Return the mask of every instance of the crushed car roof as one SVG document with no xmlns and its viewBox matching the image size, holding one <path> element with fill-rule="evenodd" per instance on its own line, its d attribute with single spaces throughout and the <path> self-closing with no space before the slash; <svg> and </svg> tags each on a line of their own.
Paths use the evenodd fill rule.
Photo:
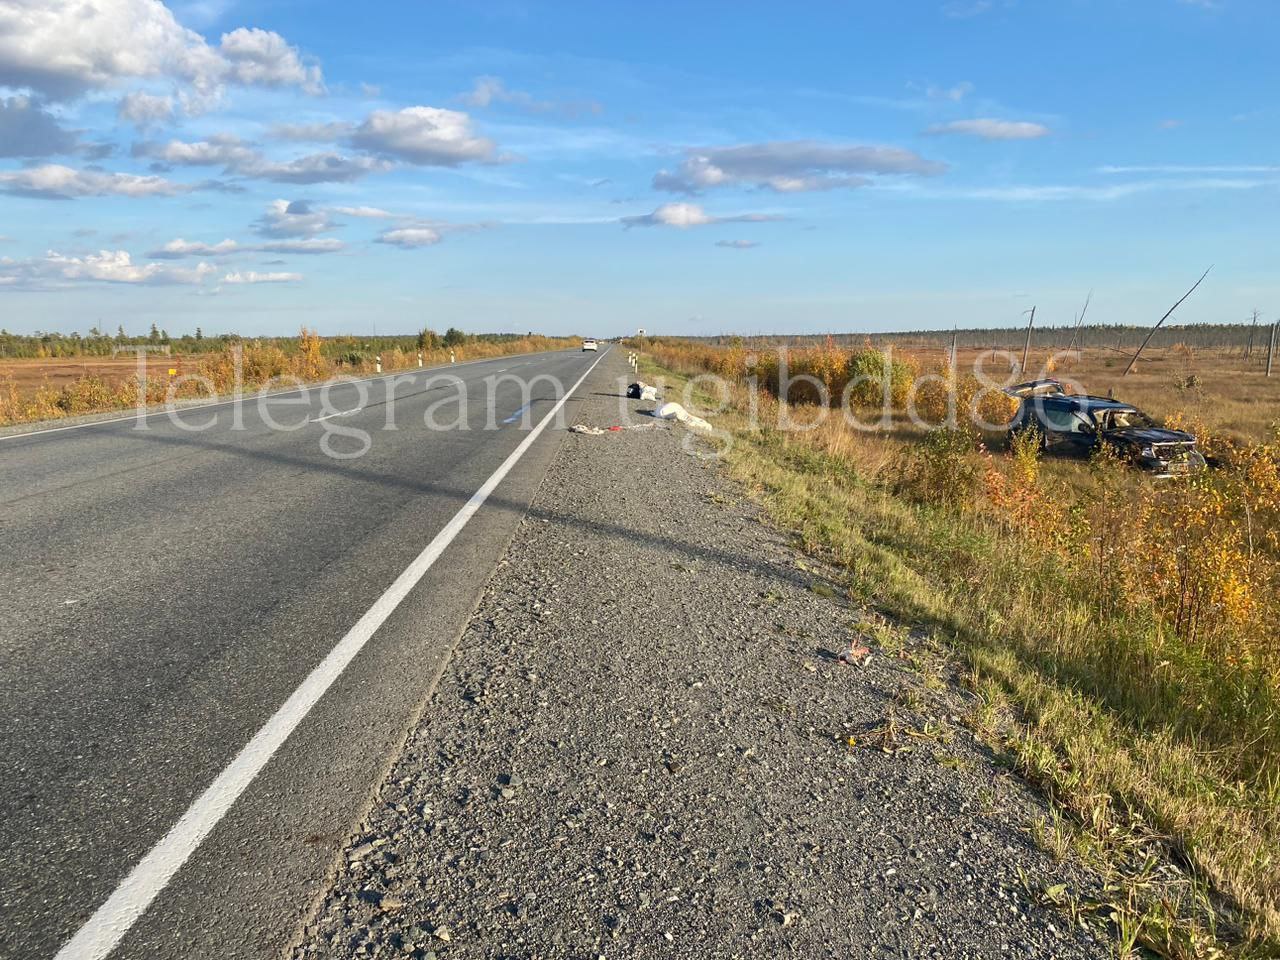
<svg viewBox="0 0 1280 960">
<path fill-rule="evenodd" d="M 1029 398 L 1037 402 L 1070 407 L 1085 410 L 1104 410 L 1135 411 L 1139 410 L 1134 405 L 1110 398 L 1085 395 L 1062 395 L 1042 395 Z"/>
</svg>

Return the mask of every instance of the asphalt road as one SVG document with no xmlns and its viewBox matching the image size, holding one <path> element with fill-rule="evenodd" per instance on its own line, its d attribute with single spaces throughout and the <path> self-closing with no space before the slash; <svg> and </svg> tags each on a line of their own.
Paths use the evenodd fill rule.
<svg viewBox="0 0 1280 960">
<path fill-rule="evenodd" d="M 0 440 L 0 956 L 30 959 L 55 956 L 443 528 L 598 357 L 562 352 L 506 358 L 318 391 L 184 411 L 182 421 L 209 427 L 186 430 L 162 416 L 28 435 Z M 269 957 L 287 947 L 343 842 L 406 735 L 564 434 L 552 423 L 355 656 L 119 941 L 111 957 Z M 610 358 L 596 367 L 574 396 L 598 389 L 622 369 Z M 428 415 L 438 424 L 465 422 L 468 429 L 428 430 Z M 562 418 L 572 424 L 576 399 L 569 397 Z M 442 372 L 462 378 L 464 387 L 437 379 Z"/>
</svg>

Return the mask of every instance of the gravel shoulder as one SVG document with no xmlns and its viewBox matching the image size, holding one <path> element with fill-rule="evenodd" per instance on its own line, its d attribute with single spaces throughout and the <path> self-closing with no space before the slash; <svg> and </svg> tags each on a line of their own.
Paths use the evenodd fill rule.
<svg viewBox="0 0 1280 960">
<path fill-rule="evenodd" d="M 690 455 L 683 427 L 653 427 L 598 435 L 568 434 L 417 726 L 335 869 L 335 878 L 303 932 L 293 957 L 993 957 L 1106 957 L 1109 949 L 1026 892 L 1068 879 L 1068 870 L 1033 845 L 1027 825 L 1046 814 L 1043 803 L 952 718 L 967 710 L 966 694 L 909 666 L 911 639 L 901 653 L 881 649 L 886 632 L 773 530 L 712 462 Z M 655 404 L 617 398 L 626 373 L 619 353 L 573 407 L 577 422 L 606 427 Z M 841 663 L 839 653 L 865 644 L 873 654 L 863 666 Z"/>
</svg>

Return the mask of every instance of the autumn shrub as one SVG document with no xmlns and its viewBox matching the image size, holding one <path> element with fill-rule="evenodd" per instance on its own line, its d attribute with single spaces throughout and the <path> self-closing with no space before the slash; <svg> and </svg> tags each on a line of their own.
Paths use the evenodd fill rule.
<svg viewBox="0 0 1280 960">
<path fill-rule="evenodd" d="M 973 434 L 959 429 L 941 428 L 927 432 L 923 440 L 904 449 L 891 474 L 891 486 L 895 492 L 916 502 L 956 508 L 972 505 L 978 493 L 982 474 L 980 461 Z"/>
</svg>

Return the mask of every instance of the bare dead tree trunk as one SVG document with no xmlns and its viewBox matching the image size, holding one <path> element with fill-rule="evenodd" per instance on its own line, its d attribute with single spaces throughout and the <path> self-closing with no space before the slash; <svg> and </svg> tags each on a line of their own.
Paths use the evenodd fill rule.
<svg viewBox="0 0 1280 960">
<path fill-rule="evenodd" d="M 1266 376 L 1269 378 L 1272 374 L 1272 365 L 1276 342 L 1277 328 L 1280 324 L 1280 319 L 1272 323 L 1268 351 L 1266 369 Z"/>
<path fill-rule="evenodd" d="M 958 355 L 957 349 L 958 337 L 958 330 L 953 326 L 953 334 L 951 348 L 951 366 L 956 367 Z"/>
<path fill-rule="evenodd" d="M 1027 364 L 1032 330 L 1036 308 L 1034 304 L 1030 311 L 1030 317 L 1026 332 L 1021 368 L 1021 373 L 1025 376 Z"/>
<path fill-rule="evenodd" d="M 1251 359 L 1258 319 L 1258 311 L 1255 309 L 1252 314 L 1252 323 L 1249 336 L 1245 354 L 1246 359 Z"/>
<path fill-rule="evenodd" d="M 1127 376 L 1132 372 L 1141 354 L 1156 332 L 1168 318 L 1198 287 L 1208 275 L 1212 268 L 1212 264 L 1189 290 L 1173 305 L 1151 330 L 1144 339 L 1127 366 L 1122 376 Z"/>
</svg>

